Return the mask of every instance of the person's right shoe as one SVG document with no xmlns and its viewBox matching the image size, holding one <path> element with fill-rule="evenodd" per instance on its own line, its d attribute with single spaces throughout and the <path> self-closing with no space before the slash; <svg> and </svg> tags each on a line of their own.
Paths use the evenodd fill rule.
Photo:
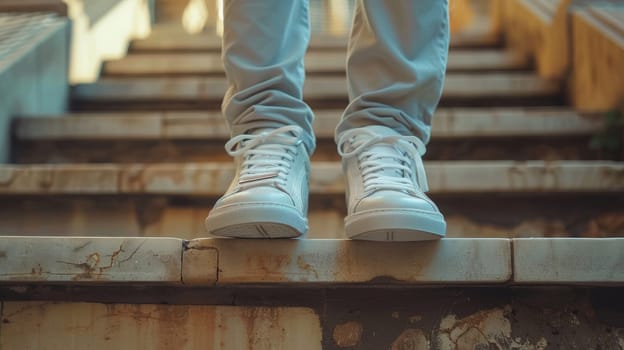
<svg viewBox="0 0 624 350">
<path fill-rule="evenodd" d="M 233 137 L 226 145 L 226 151 L 236 159 L 236 175 L 225 195 L 218 200 L 205 221 L 207 230 L 212 234 L 218 236 L 242 238 L 290 238 L 297 237 L 307 232 L 308 228 L 307 214 L 308 198 L 309 157 L 301 138 L 303 131 L 299 126 L 287 126 L 276 129 L 265 129 Z"/>
<path fill-rule="evenodd" d="M 386 241 L 415 241 L 439 239 L 445 235 L 446 229 L 445 219 L 437 207 L 424 193 L 428 190 L 425 171 L 421 156 L 424 152 L 424 144 L 416 136 L 404 136 L 389 128 L 382 126 L 367 126 L 345 131 L 338 141 L 338 151 L 343 159 L 343 168 L 347 182 L 346 191 L 348 215 L 345 219 L 345 232 L 348 238 L 363 240 Z"/>
</svg>

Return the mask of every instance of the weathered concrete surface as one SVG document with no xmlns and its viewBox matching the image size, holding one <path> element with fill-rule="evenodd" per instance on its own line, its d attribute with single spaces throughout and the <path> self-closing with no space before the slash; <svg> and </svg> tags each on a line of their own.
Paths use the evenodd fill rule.
<svg viewBox="0 0 624 350">
<path fill-rule="evenodd" d="M 249 307 L 309 307 L 321 319 L 323 349 L 406 349 L 422 349 L 413 345 L 430 344 L 423 349 L 509 349 L 522 350 L 551 349 L 593 349 L 620 350 L 624 335 L 624 301 L 621 297 L 624 288 L 552 288 L 506 287 L 470 288 L 463 287 L 445 288 L 373 288 L 268 288 L 262 287 L 226 288 L 204 288 L 144 287 L 76 286 L 72 288 L 49 286 L 12 287 L 0 286 L 0 294 L 7 300 L 68 300 L 112 303 L 108 308 L 115 309 L 118 303 L 178 304 L 191 308 L 195 304 L 210 304 Z M 340 347 L 334 337 L 336 330 L 345 325 L 351 325 L 339 340 L 340 344 L 350 344 L 359 338 L 357 345 L 350 347 Z M 193 315 L 181 312 L 176 319 L 176 329 L 187 329 L 186 319 L 193 319 Z M 191 329 L 188 334 L 199 332 L 196 337 L 203 337 L 207 327 Z M 158 313 L 151 313 L 158 322 L 161 318 Z M 6 320 L 0 327 L 5 330 Z M 140 308 L 135 305 L 127 308 Z M 81 326 L 89 325 L 88 321 Z"/>
<path fill-rule="evenodd" d="M 188 75 L 224 75 L 223 62 L 220 53 L 187 53 L 168 53 L 131 55 L 122 59 L 108 62 L 103 72 L 109 76 L 122 76 L 127 77 L 138 76 L 171 75 L 175 74 Z M 528 69 L 529 65 L 527 58 L 509 51 L 498 50 L 468 50 L 456 52 L 451 52 L 448 58 L 448 71 L 491 71 Z M 345 51 L 326 51 L 309 51 L 305 58 L 305 67 L 307 74 L 324 73 L 345 74 L 346 60 Z"/>
<path fill-rule="evenodd" d="M 452 350 L 475 349 L 507 349 L 526 350 L 549 349 L 599 349 L 620 350 L 624 331 L 624 303 L 616 297 L 621 290 L 592 295 L 587 291 L 560 289 L 492 289 L 475 291 L 454 289 L 430 289 L 432 290 L 374 291 L 355 290 L 349 291 L 331 291 L 326 294 L 327 302 L 320 306 L 326 311 L 324 321 L 325 349 L 343 349 L 331 337 L 335 327 L 349 323 L 359 323 L 363 329 L 359 345 L 348 349 L 431 349 Z"/>
<path fill-rule="evenodd" d="M 218 256 L 218 274 L 217 285 L 287 283 L 319 284 L 328 283 L 335 284 L 354 283 L 429 284 L 506 283 L 511 277 L 510 241 L 505 239 L 447 239 L 433 242 L 387 243 L 340 240 L 247 240 L 225 239 L 198 239 L 190 242 L 185 252 L 185 273 L 191 272 L 195 269 L 204 269 L 206 264 L 199 256 L 207 254 L 210 261 L 216 249 Z M 195 284 L 211 285 L 215 282 L 211 274 L 202 282 L 194 272 L 191 277 Z M 192 258 L 187 261 L 186 257 L 190 254 Z"/>
<path fill-rule="evenodd" d="M 20 118 L 16 120 L 15 133 L 19 140 L 104 140 L 206 140 L 226 140 L 231 136 L 221 112 L 213 111 L 196 112 L 186 111 L 170 111 L 166 112 L 104 113 L 74 113 L 53 118 Z M 596 133 L 604 125 L 603 120 L 594 116 L 584 116 L 570 109 L 554 107 L 544 108 L 511 108 L 444 108 L 437 111 L 433 119 L 432 132 L 433 143 L 440 138 L 477 137 L 534 136 L 558 136 Z M 315 111 L 314 130 L 318 138 L 333 138 L 336 125 L 343 111 L 338 109 L 322 110 Z"/>
<path fill-rule="evenodd" d="M 306 308 L 213 306 L 159 305 L 71 303 L 27 302 L 4 302 L 0 332 L 0 349 L 81 350 L 86 349 L 277 349 L 289 350 L 294 349 L 321 349 L 321 331 L 319 317 L 311 310 Z"/>
<path fill-rule="evenodd" d="M 177 50 L 188 51 L 208 51 L 217 52 L 221 50 L 221 38 L 208 31 L 194 35 L 190 35 L 182 30 L 181 26 L 177 25 L 178 30 L 172 30 L 172 25 L 162 24 L 156 24 L 153 28 L 152 34 L 147 39 L 134 41 L 132 45 L 133 50 L 138 52 L 173 51 Z M 476 32 L 459 33 L 451 38 L 451 48 L 482 47 L 488 47 L 500 45 L 500 38 L 492 33 L 488 30 Z M 347 36 L 313 35 L 310 41 L 309 50 L 337 50 L 343 52 L 347 49 Z"/>
<path fill-rule="evenodd" d="M 0 237 L 0 282 L 9 283 L 99 283 L 181 284 L 181 260 L 182 240 L 171 238 L 124 238 L 102 237 L 6 237 Z"/>
<path fill-rule="evenodd" d="M 139 77 L 128 80 L 121 78 L 104 78 L 93 84 L 87 84 L 77 85 L 73 91 L 73 96 L 77 104 L 84 104 L 93 102 L 108 103 L 117 100 L 120 104 L 127 103 L 144 105 L 164 102 L 173 103 L 177 102 L 204 103 L 221 101 L 226 89 L 226 83 L 225 78 L 206 77 L 185 77 L 143 78 Z M 559 87 L 556 81 L 542 79 L 532 74 L 489 73 L 476 75 L 470 74 L 455 73 L 447 75 L 442 100 L 443 105 L 447 99 L 520 98 L 532 97 L 541 98 L 555 98 L 559 93 Z M 317 77 L 308 77 L 304 86 L 304 98 L 314 105 L 322 101 L 346 101 L 348 97 L 344 87 L 345 77 Z"/>
<path fill-rule="evenodd" d="M 67 110 L 69 90 L 67 74 L 69 55 L 69 34 L 70 26 L 68 20 L 51 14 L 23 14 L 1 13 L 4 2 L 0 6 L 0 28 L 3 38 L 0 42 L 0 163 L 7 162 L 9 155 L 11 120 L 18 115 L 57 115 Z M 17 5 L 18 1 L 9 1 Z M 51 5 L 53 1 L 44 1 Z M 28 4 L 22 4 L 25 8 Z M 58 7 L 55 3 L 52 7 Z"/>
<path fill-rule="evenodd" d="M 155 196 L 147 197 L 95 196 L 46 196 L 10 197 L 0 203 L 0 232 L 30 236 L 46 235 L 61 236 L 154 236 L 193 239 L 207 236 L 204 226 L 204 220 L 216 198 L 205 199 Z M 576 237 L 624 237 L 624 197 L 615 195 L 600 196 L 592 195 L 532 196 L 478 195 L 457 194 L 448 196 L 439 196 L 433 193 L 432 197 L 446 216 L 448 228 L 447 236 L 455 238 Z M 311 196 L 309 215 L 310 231 L 307 238 L 318 239 L 345 238 L 343 218 L 346 214 L 345 198 L 341 195 L 331 196 Z"/>
<path fill-rule="evenodd" d="M 118 165 L 113 164 L 6 165 L 0 167 L 0 195 L 27 194 L 139 194 L 205 196 L 218 196 L 225 192 L 233 176 L 234 168 L 230 161 L 205 163 Z M 611 192 L 624 190 L 624 163 L 611 161 L 530 161 L 524 162 L 502 161 L 434 161 L 426 163 L 430 192 L 436 194 L 509 192 L 513 193 L 536 192 Z M 310 193 L 324 195 L 343 194 L 345 185 L 340 163 L 336 162 L 312 162 L 310 181 Z"/>
<path fill-rule="evenodd" d="M 218 280 L 219 262 L 219 253 L 217 249 L 210 247 L 203 248 L 201 247 L 195 247 L 189 248 L 187 243 L 185 241 L 183 254 L 182 277 L 182 281 L 184 285 L 191 286 L 196 286 L 216 284 Z"/>
<path fill-rule="evenodd" d="M 569 283 L 585 283 L 624 284 L 624 238 L 583 239 L 575 238 L 556 238 L 552 239 L 530 238 L 513 240 L 514 281 L 518 283 L 542 283 L 546 284 Z"/>
</svg>

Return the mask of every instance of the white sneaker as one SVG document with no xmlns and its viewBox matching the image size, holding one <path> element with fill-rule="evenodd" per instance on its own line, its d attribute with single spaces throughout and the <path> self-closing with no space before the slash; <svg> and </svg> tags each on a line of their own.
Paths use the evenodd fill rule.
<svg viewBox="0 0 624 350">
<path fill-rule="evenodd" d="M 253 133 L 233 137 L 225 146 L 228 153 L 235 158 L 236 174 L 225 195 L 218 200 L 205 221 L 207 230 L 213 235 L 242 238 L 288 238 L 297 237 L 307 232 L 308 228 L 307 216 L 309 165 L 309 157 L 301 138 L 303 131 L 299 126 L 286 126 L 276 129 L 264 129 Z"/>
<path fill-rule="evenodd" d="M 415 241 L 439 239 L 445 235 L 446 225 L 444 218 L 437 207 L 425 194 L 428 189 L 425 171 L 421 157 L 426 147 L 417 137 L 401 135 L 389 128 L 381 126 L 368 126 L 361 128 L 347 130 L 341 136 L 338 142 L 338 151 L 343 159 L 343 169 L 346 174 L 348 215 L 345 219 L 345 231 L 348 238 L 379 241 Z"/>
</svg>

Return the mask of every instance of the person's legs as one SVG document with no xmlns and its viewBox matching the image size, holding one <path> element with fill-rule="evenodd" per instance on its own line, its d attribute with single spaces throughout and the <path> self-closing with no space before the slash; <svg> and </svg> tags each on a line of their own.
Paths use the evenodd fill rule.
<svg viewBox="0 0 624 350">
<path fill-rule="evenodd" d="M 445 76 L 449 42 L 448 5 L 446 0 L 395 0 L 391 1 L 357 0 L 357 4 L 348 51 L 347 72 L 350 102 L 336 130 L 336 137 L 347 178 L 348 215 L 345 221 L 346 234 L 352 238 L 383 240 L 409 240 L 432 239 L 444 235 L 446 228 L 444 219 L 435 205 L 424 194 L 428 188 L 421 158 L 430 137 L 431 120 L 440 98 Z"/>
<path fill-rule="evenodd" d="M 230 126 L 233 136 L 241 134 L 255 128 L 278 127 L 289 125 L 298 125 L 304 130 L 304 141 L 310 154 L 314 148 L 314 139 L 311 125 L 313 117 L 312 111 L 303 101 L 302 90 L 305 74 L 303 61 L 310 37 L 308 1 L 292 1 L 270 0 L 261 1 L 247 0 L 224 0 L 224 27 L 222 56 L 228 84 L 228 88 L 222 103 L 222 111 Z"/>
<path fill-rule="evenodd" d="M 228 84 L 228 88 L 222 104 L 222 110 L 230 126 L 232 138 L 225 147 L 235 159 L 237 168 L 235 177 L 225 195 L 218 200 L 206 220 L 206 226 L 209 232 L 222 236 L 256 238 L 295 237 L 307 231 L 307 212 L 309 156 L 314 150 L 315 143 L 311 125 L 313 116 L 309 107 L 303 102 L 302 89 L 305 74 L 303 60 L 310 37 L 308 7 L 307 1 L 256 0 L 225 0 L 224 7 L 223 58 Z"/>
</svg>

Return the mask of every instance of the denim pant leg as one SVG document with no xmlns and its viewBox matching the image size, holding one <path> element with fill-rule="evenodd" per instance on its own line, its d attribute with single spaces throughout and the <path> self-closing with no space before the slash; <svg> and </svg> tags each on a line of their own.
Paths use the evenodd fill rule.
<svg viewBox="0 0 624 350">
<path fill-rule="evenodd" d="M 432 116 L 439 102 L 445 77 L 449 42 L 448 0 L 356 0 L 356 6 L 347 55 L 347 69 L 349 104 L 336 130 L 336 141 L 344 130 L 370 125 L 383 125 L 396 130 L 405 135 L 414 135 L 420 138 L 425 144 L 429 141 Z"/>
<path fill-rule="evenodd" d="M 279 127 L 287 125 L 300 125 L 304 131 L 304 143 L 309 153 L 313 152 L 315 144 L 312 126 L 313 115 L 311 110 L 303 101 L 303 85 L 305 74 L 303 61 L 310 35 L 308 5 L 308 0 L 285 1 L 281 0 L 224 0 L 223 60 L 228 86 L 222 105 L 222 111 L 228 121 L 232 135 L 238 135 L 252 129 L 262 127 Z"/>
</svg>

